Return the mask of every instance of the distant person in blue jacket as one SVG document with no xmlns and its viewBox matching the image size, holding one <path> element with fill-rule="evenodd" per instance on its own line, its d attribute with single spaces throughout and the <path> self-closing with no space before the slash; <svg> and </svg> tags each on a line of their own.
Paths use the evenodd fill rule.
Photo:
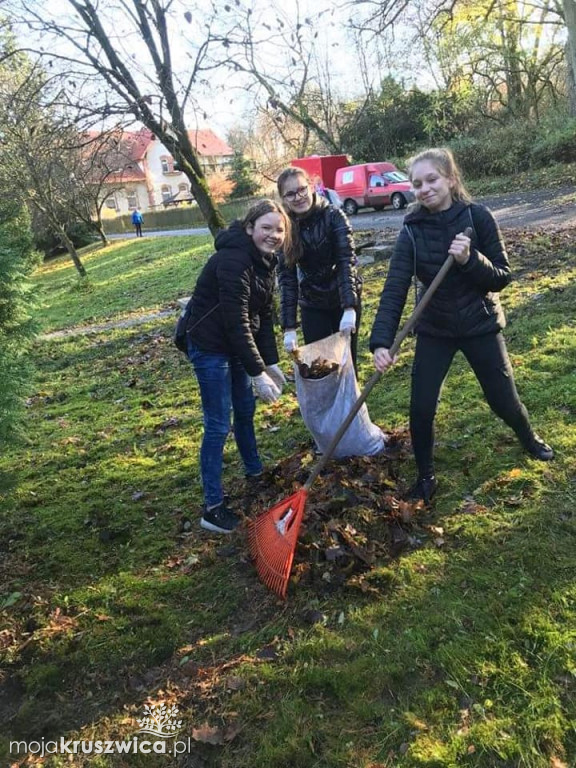
<svg viewBox="0 0 576 768">
<path fill-rule="evenodd" d="M 140 211 L 137 209 L 132 212 L 132 222 L 135 228 L 136 236 L 138 237 L 142 237 L 142 229 L 143 217 Z"/>
</svg>

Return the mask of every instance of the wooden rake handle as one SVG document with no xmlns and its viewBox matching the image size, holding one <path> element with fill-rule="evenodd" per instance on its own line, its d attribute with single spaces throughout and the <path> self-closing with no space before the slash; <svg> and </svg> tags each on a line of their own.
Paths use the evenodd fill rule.
<svg viewBox="0 0 576 768">
<path fill-rule="evenodd" d="M 314 482 L 330 460 L 339 442 L 383 373 L 377 370 L 368 380 L 346 418 L 342 423 L 326 451 L 314 466 L 304 486 L 304 491 L 309 491 Z M 389 351 L 392 358 L 396 355 L 406 336 L 410 333 L 454 262 L 453 255 L 449 255 L 436 275 L 409 318 L 397 335 Z M 468 237 L 472 237 L 472 229 L 469 227 L 464 230 L 464 234 Z"/>
</svg>

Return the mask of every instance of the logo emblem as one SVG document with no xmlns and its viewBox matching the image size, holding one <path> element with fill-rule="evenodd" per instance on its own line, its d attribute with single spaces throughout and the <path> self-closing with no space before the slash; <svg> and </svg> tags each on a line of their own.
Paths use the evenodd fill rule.
<svg viewBox="0 0 576 768">
<path fill-rule="evenodd" d="M 177 718 L 179 709 L 175 706 L 168 707 L 164 704 L 153 705 L 144 705 L 144 707 L 142 719 L 137 720 L 140 727 L 138 733 L 145 733 L 162 738 L 171 738 L 177 735 L 182 729 L 182 720 Z"/>
</svg>

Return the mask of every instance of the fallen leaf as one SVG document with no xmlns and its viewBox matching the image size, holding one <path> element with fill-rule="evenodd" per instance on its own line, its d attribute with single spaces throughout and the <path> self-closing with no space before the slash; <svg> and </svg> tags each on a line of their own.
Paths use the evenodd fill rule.
<svg viewBox="0 0 576 768">
<path fill-rule="evenodd" d="M 556 756 L 551 756 L 550 761 L 550 768 L 568 768 L 568 765 L 562 760 Z"/>
<path fill-rule="evenodd" d="M 222 728 L 215 726 L 211 726 L 207 723 L 205 723 L 199 727 L 201 728 L 193 729 L 191 735 L 194 740 L 202 743 L 206 743 L 214 745 L 223 745 L 225 738 L 225 734 Z"/>
<path fill-rule="evenodd" d="M 237 676 L 232 676 L 227 678 L 225 682 L 225 686 L 227 690 L 235 691 L 239 691 L 244 689 L 246 685 L 246 681 L 242 678 Z"/>
</svg>

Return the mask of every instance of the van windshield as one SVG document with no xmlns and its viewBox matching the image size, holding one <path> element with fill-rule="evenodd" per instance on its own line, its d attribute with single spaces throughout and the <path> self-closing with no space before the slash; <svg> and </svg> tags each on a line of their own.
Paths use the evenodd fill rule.
<svg viewBox="0 0 576 768">
<path fill-rule="evenodd" d="M 409 181 L 408 177 L 403 173 L 399 171 L 391 171 L 393 172 L 388 172 L 384 174 L 385 180 L 389 182 L 398 182 Z"/>
</svg>

